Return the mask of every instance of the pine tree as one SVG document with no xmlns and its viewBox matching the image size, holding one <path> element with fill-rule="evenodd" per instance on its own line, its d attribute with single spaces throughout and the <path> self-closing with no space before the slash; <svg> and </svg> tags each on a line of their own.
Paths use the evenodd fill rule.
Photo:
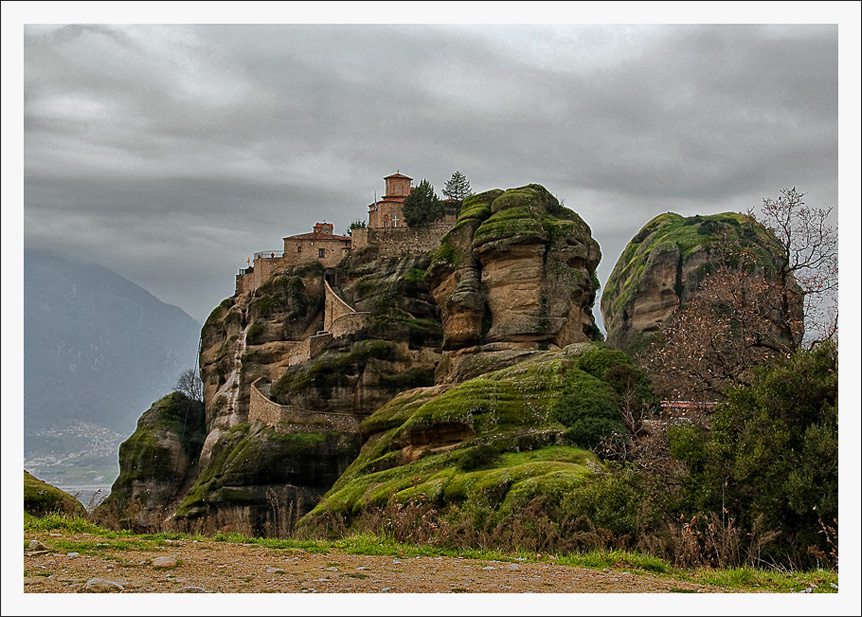
<svg viewBox="0 0 862 617">
<path fill-rule="evenodd" d="M 426 225 L 443 217 L 446 212 L 443 203 L 437 196 L 432 185 L 424 178 L 419 186 L 413 189 L 404 200 L 403 211 L 404 220 L 408 226 L 413 227 Z"/>
<path fill-rule="evenodd" d="M 460 171 L 456 171 L 446 183 L 445 187 L 442 192 L 447 198 L 455 200 L 460 204 L 464 199 L 472 194 L 469 180 Z"/>
</svg>

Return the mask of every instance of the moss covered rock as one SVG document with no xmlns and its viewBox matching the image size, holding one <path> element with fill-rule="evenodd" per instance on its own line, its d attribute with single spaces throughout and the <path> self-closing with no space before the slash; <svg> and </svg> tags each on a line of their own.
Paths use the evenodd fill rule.
<svg viewBox="0 0 862 617">
<path fill-rule="evenodd" d="M 472 363 L 470 356 L 476 353 L 497 353 L 504 365 L 521 356 L 509 352 L 553 348 L 601 338 L 591 313 L 598 286 L 594 273 L 600 258 L 599 245 L 592 239 L 589 228 L 577 214 L 563 206 L 542 186 L 533 184 L 515 189 L 487 191 L 466 199 L 455 227 L 445 236 L 425 276 L 441 309 L 443 328 L 443 346 L 447 353 L 437 373 L 437 381 L 458 381 L 475 374 L 476 365 L 465 371 L 459 369 L 463 362 Z"/>
<path fill-rule="evenodd" d="M 212 453 L 192 486 L 186 491 L 176 509 L 175 522 L 181 528 L 210 530 L 228 528 L 256 535 L 274 535 L 286 533 L 295 520 L 310 510 L 356 456 L 360 445 L 358 435 L 338 432 L 291 432 L 289 427 L 273 427 L 257 422 L 237 426 L 223 433 L 213 447 Z"/>
<path fill-rule="evenodd" d="M 203 403 L 192 400 L 177 391 L 158 400 L 139 419 L 135 432 L 119 446 L 120 473 L 112 487 L 111 493 L 96 510 L 97 515 L 116 520 L 125 525 L 140 528 L 155 528 L 159 523 L 159 517 L 165 517 L 197 472 L 197 462 L 206 434 Z"/>
<path fill-rule="evenodd" d="M 121 487 L 112 507 L 121 514 L 137 500 L 146 512 L 136 518 L 140 526 L 161 516 L 179 526 L 194 529 L 231 529 L 251 533 L 284 534 L 286 522 L 279 512 L 291 511 L 294 518 L 311 508 L 356 455 L 362 442 L 358 432 L 343 432 L 359 422 L 339 416 L 326 423 L 326 414 L 345 414 L 364 417 L 405 389 L 432 385 L 442 339 L 439 310 L 424 280 L 431 255 L 379 258 L 373 251 L 359 251 L 327 271 L 310 264 L 279 269 L 261 286 L 224 301 L 209 317 L 202 333 L 200 361 L 205 403 L 202 444 L 191 464 L 192 471 L 175 482 L 158 485 L 153 478 L 163 476 L 178 456 L 162 435 L 150 429 L 149 411 L 121 455 Z M 336 338 L 315 336 L 324 327 L 324 274 L 335 294 L 363 315 L 365 328 Z M 272 427 L 250 421 L 251 385 L 259 379 L 260 392 L 297 413 L 317 414 L 318 423 L 282 420 Z M 276 416 L 264 414 L 269 422 Z"/>
<path fill-rule="evenodd" d="M 475 473 L 463 487 L 457 482 L 448 487 L 451 496 L 474 494 L 474 486 L 521 486 L 510 495 L 527 495 L 542 489 L 541 475 L 558 488 L 586 473 L 575 459 L 593 460 L 589 453 L 574 454 L 561 436 L 571 429 L 551 413 L 562 384 L 561 366 L 574 362 L 565 354 L 533 366 L 529 356 L 598 337 L 591 310 L 597 287 L 594 271 L 601 254 L 586 224 L 539 185 L 529 185 L 518 189 L 489 191 L 465 200 L 457 223 L 434 253 L 388 258 L 373 250 L 357 250 L 327 271 L 302 266 L 283 269 L 258 288 L 226 300 L 211 314 L 202 332 L 200 361 L 205 403 L 203 442 L 190 468 L 173 483 L 157 482 L 179 458 L 180 446 L 167 447 L 165 434 L 149 429 L 137 431 L 123 452 L 118 500 L 139 496 L 148 511 L 155 502 L 188 528 L 232 529 L 255 533 L 280 533 L 284 520 L 278 512 L 305 513 L 335 483 L 365 482 L 358 477 L 391 470 L 401 491 L 406 468 L 430 458 L 451 456 L 456 475 Z M 323 276 L 337 296 L 361 315 L 362 328 L 319 337 L 327 302 L 344 308 L 326 289 Z M 555 445 L 568 451 L 514 464 L 505 454 Z M 329 420 L 338 431 L 311 433 L 301 414 Z M 257 381 L 263 400 L 255 395 L 254 417 L 279 426 L 250 421 L 251 385 Z M 486 446 L 461 466 L 458 461 L 468 448 Z M 350 414 L 350 422 L 339 423 L 325 414 Z M 482 375 L 506 367 L 509 372 L 491 380 Z M 337 432 L 358 425 L 358 419 L 366 419 L 360 433 Z M 339 479 L 347 464 L 360 475 Z M 579 466 L 563 481 L 566 466 Z M 488 447 L 501 453 L 488 459 Z M 442 476 L 432 480 L 443 489 Z M 385 494 L 389 485 L 374 488 Z"/>
<path fill-rule="evenodd" d="M 24 513 L 40 518 L 50 513 L 64 514 L 71 517 L 81 516 L 86 518 L 87 512 L 83 505 L 73 496 L 33 476 L 25 470 L 24 475 Z"/>
<path fill-rule="evenodd" d="M 366 251 L 346 258 L 335 271 L 334 280 L 343 299 L 358 312 L 365 314 L 365 326 L 362 331 L 333 340 L 324 350 L 307 361 L 285 368 L 270 390 L 272 398 L 280 403 L 294 405 L 308 410 L 331 411 L 367 415 L 403 390 L 433 384 L 435 366 L 439 360 L 442 331 L 438 308 L 424 280 L 425 273 L 430 261 L 430 255 L 409 255 L 399 258 L 378 258 Z"/>
<path fill-rule="evenodd" d="M 362 423 L 365 444 L 358 456 L 304 522 L 311 525 L 316 517 L 329 510 L 352 517 L 394 499 L 403 501 L 420 494 L 444 508 L 482 501 L 501 517 L 540 495 L 559 500 L 602 468 L 592 453 L 571 437 L 572 429 L 592 420 L 610 422 L 620 429 L 621 385 L 616 378 L 621 367 L 637 373 L 635 383 L 642 379 L 626 355 L 596 344 L 582 343 L 557 351 L 540 352 L 511 367 L 491 372 L 458 384 L 445 384 L 404 392 L 379 409 Z"/>
<path fill-rule="evenodd" d="M 686 217 L 673 213 L 665 213 L 654 218 L 629 242 L 618 260 L 602 294 L 601 307 L 608 343 L 632 353 L 641 350 L 675 310 L 692 299 L 707 275 L 716 271 L 725 260 L 727 249 L 735 243 L 750 250 L 754 256 L 759 272 L 767 277 L 781 261 L 781 248 L 774 236 L 749 216 L 736 213 Z"/>
</svg>

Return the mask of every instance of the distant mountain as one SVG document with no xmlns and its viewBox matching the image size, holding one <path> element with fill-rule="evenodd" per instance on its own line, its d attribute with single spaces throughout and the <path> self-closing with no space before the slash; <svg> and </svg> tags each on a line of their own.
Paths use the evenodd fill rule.
<svg viewBox="0 0 862 617">
<path fill-rule="evenodd" d="M 111 442 L 130 436 L 142 411 L 172 390 L 181 371 L 194 367 L 201 325 L 179 308 L 164 303 L 144 289 L 102 266 L 80 263 L 43 251 L 24 251 L 24 410 L 25 460 L 41 472 L 40 477 L 58 482 L 56 474 L 45 469 L 53 461 L 55 467 L 71 456 L 76 464 L 65 464 L 78 483 L 85 458 L 100 451 L 115 465 L 117 453 Z"/>
</svg>

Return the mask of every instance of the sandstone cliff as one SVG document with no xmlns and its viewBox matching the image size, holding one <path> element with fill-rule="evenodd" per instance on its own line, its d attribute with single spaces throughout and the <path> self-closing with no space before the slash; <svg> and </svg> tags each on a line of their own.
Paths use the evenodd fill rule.
<svg viewBox="0 0 862 617">
<path fill-rule="evenodd" d="M 466 198 L 455 227 L 444 237 L 425 278 L 441 310 L 444 356 L 437 371 L 437 382 L 443 383 L 457 382 L 514 361 L 539 349 L 552 349 L 601 338 L 591 312 L 598 286 L 595 271 L 600 259 L 599 245 L 592 239 L 589 228 L 577 214 L 561 206 L 547 190 L 536 184 L 515 189 L 489 191 Z"/>
<path fill-rule="evenodd" d="M 694 216 L 686 218 L 674 213 L 666 213 L 656 217 L 640 230 L 623 251 L 606 285 L 601 301 L 601 308 L 609 344 L 632 353 L 640 351 L 679 306 L 683 306 L 693 298 L 707 274 L 716 271 L 726 258 L 726 249 L 733 243 L 751 250 L 756 259 L 758 275 L 769 276 L 781 259 L 781 249 L 774 237 L 749 216 L 735 213 L 726 213 L 707 216 Z"/>
<path fill-rule="evenodd" d="M 301 348 L 300 343 L 323 328 L 323 308 L 324 302 L 323 267 L 312 261 L 307 265 L 290 267 L 278 273 L 256 290 L 227 299 L 209 315 L 201 334 L 200 370 L 207 413 L 206 421 L 208 432 L 226 429 L 248 421 L 249 385 L 261 376 L 273 381 L 278 378 Z"/>
<path fill-rule="evenodd" d="M 330 411 L 368 415 L 403 389 L 433 384 L 434 368 L 438 361 L 442 332 L 438 309 L 423 280 L 430 259 L 428 255 L 410 255 L 399 258 L 379 258 L 370 250 L 351 255 L 340 266 L 336 274 L 338 287 L 347 303 L 365 316 L 365 327 L 356 333 L 334 340 L 323 352 L 306 362 L 292 366 L 283 371 L 272 387 L 272 397 L 282 404 L 293 404 L 309 410 Z"/>
<path fill-rule="evenodd" d="M 227 299 L 212 312 L 202 330 L 200 361 L 205 403 L 195 424 L 196 453 L 186 453 L 177 430 L 164 428 L 174 400 L 167 396 L 143 416 L 136 432 L 121 449 L 121 472 L 109 507 L 122 517 L 137 498 L 145 507 L 134 515 L 136 525 L 154 527 L 163 522 L 190 530 L 232 528 L 260 534 L 283 533 L 293 520 L 311 509 L 357 454 L 361 445 L 359 421 L 406 388 L 433 385 L 434 367 L 439 362 L 442 333 L 438 308 L 423 280 L 431 256 L 422 254 L 380 258 L 372 247 L 353 253 L 336 268 L 327 270 L 313 262 L 280 270 L 258 288 Z M 271 404 L 302 416 L 298 422 L 276 418 L 272 426 L 249 417 L 254 382 L 263 396 L 271 397 Z M 332 328 L 332 319 L 326 315 L 329 301 L 345 306 L 363 325 L 345 334 L 319 334 L 325 327 Z M 166 465 L 177 467 L 169 474 Z"/>
<path fill-rule="evenodd" d="M 578 353 L 571 350 L 546 358 L 543 354 L 600 338 L 591 311 L 598 285 L 594 272 L 601 255 L 587 225 L 538 184 L 517 189 L 490 191 L 466 200 L 459 220 L 435 252 L 388 256 L 373 245 L 355 250 L 332 269 L 313 263 L 280 269 L 255 290 L 242 290 L 215 309 L 202 329 L 200 360 L 205 409 L 194 429 L 196 454 L 190 452 L 177 431 L 160 425 L 163 405 L 148 412 L 121 455 L 122 481 L 116 486 L 115 508 L 141 499 L 147 511 L 136 518 L 139 525 L 153 525 L 162 514 L 175 527 L 193 530 L 235 529 L 258 534 L 281 534 L 316 505 L 346 470 L 405 467 L 431 453 L 458 449 L 457 460 L 484 444 L 501 452 L 561 448 L 537 456 L 572 466 L 572 482 L 583 475 L 582 463 L 594 464 L 592 454 L 572 447 L 581 420 L 551 411 Z M 465 380 L 522 362 L 488 381 Z M 613 399 L 598 374 L 598 398 Z M 430 403 L 418 417 L 408 420 L 418 403 Z M 528 359 L 537 355 L 545 359 L 538 369 Z M 353 326 L 338 329 L 342 316 Z M 376 427 L 385 423 L 385 440 Z M 140 461 L 154 459 L 152 470 Z M 413 402 L 403 408 L 405 395 Z"/>
</svg>

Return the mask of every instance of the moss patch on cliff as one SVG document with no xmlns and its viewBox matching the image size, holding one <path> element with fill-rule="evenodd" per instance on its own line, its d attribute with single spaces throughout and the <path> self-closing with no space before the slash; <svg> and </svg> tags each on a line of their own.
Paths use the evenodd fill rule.
<svg viewBox="0 0 862 617">
<path fill-rule="evenodd" d="M 24 470 L 24 512 L 35 517 L 42 517 L 52 513 L 63 514 L 72 517 L 80 516 L 86 518 L 86 511 L 83 505 L 73 496 L 43 481 L 36 478 Z"/>
<path fill-rule="evenodd" d="M 441 242 L 440 248 L 432 254 L 432 263 L 438 265 L 447 265 L 453 267 L 460 265 L 462 258 L 462 254 L 457 251 L 453 245 L 444 238 Z"/>
<path fill-rule="evenodd" d="M 442 342 L 442 326 L 439 319 L 439 311 L 424 280 L 430 258 L 426 256 L 411 256 L 400 259 L 381 260 L 379 269 L 364 269 L 356 279 L 345 287 L 345 291 L 349 296 L 348 300 L 356 310 L 370 313 L 366 321 L 365 333 L 368 338 L 396 341 L 407 341 L 411 348 L 424 347 L 438 347 Z"/>
<path fill-rule="evenodd" d="M 369 359 L 388 360 L 394 358 L 395 350 L 393 343 L 383 340 L 363 340 L 357 342 L 347 350 L 328 349 L 310 361 L 288 368 L 284 374 L 271 388 L 271 395 L 273 399 L 284 404 L 288 404 L 293 393 L 312 388 L 324 394 L 337 387 L 348 385 L 350 376 L 357 376 L 364 368 Z"/>
<path fill-rule="evenodd" d="M 505 192 L 499 189 L 494 189 L 466 197 L 463 203 L 455 226 L 453 230 L 471 222 L 479 224 L 488 218 L 491 214 L 492 203 Z"/>
<path fill-rule="evenodd" d="M 495 196 L 490 206 L 490 216 L 484 219 L 473 234 L 473 247 L 485 250 L 512 244 L 526 244 L 541 243 L 566 237 L 574 232 L 581 234 L 589 230 L 577 214 L 561 206 L 555 197 L 540 185 L 532 184 L 520 188 L 510 189 Z"/>
<path fill-rule="evenodd" d="M 617 372 L 621 366 L 631 370 L 631 362 L 623 353 L 584 343 L 558 352 L 541 353 L 515 365 L 459 384 L 407 390 L 363 421 L 362 430 L 368 438 L 359 455 L 309 516 L 307 522 L 328 509 L 352 516 L 394 498 L 403 501 L 420 494 L 443 507 L 476 502 L 488 503 L 498 518 L 507 515 L 540 494 L 561 503 L 566 494 L 589 479 L 601 466 L 593 454 L 567 437 L 571 430 L 566 413 L 575 398 L 590 402 L 600 419 L 612 412 L 619 418 Z M 589 408 L 569 414 L 581 419 L 588 416 Z"/>
<path fill-rule="evenodd" d="M 205 513 L 209 509 L 226 505 L 267 506 L 266 487 L 278 485 L 293 485 L 325 489 L 335 481 L 339 473 L 358 452 L 357 436 L 335 432 L 279 433 L 275 428 L 257 424 L 237 426 L 222 434 L 214 445 L 211 457 L 201 472 L 194 486 L 188 492 L 177 510 L 177 517 L 194 518 Z"/>
<path fill-rule="evenodd" d="M 290 339 L 299 336 L 305 328 L 309 319 L 319 311 L 323 304 L 323 297 L 312 292 L 307 287 L 302 277 L 296 274 L 297 268 L 293 268 L 271 278 L 257 289 L 254 293 L 254 297 L 249 306 L 249 311 L 252 318 L 259 320 L 265 319 L 276 313 L 283 319 L 284 337 Z"/>
<path fill-rule="evenodd" d="M 199 455 L 206 433 L 203 404 L 192 400 L 177 391 L 162 398 L 141 416 L 134 433 L 120 445 L 119 454 L 121 471 L 115 483 L 109 498 L 130 492 L 133 481 L 151 478 L 162 480 L 176 477 L 178 461 L 168 442 L 176 441 L 189 461 Z"/>
<path fill-rule="evenodd" d="M 179 392 L 174 392 L 157 401 L 139 419 L 134 433 L 120 445 L 119 453 L 120 473 L 113 485 L 110 494 L 97 508 L 96 514 L 113 512 L 118 513 L 125 523 L 130 524 L 126 512 L 133 499 L 139 499 L 141 504 L 152 509 L 164 505 L 194 470 L 193 463 L 199 456 L 206 434 L 204 405 L 187 397 Z"/>
<path fill-rule="evenodd" d="M 403 503 L 419 495 L 442 506 L 463 505 L 468 502 L 490 504 L 500 518 L 541 493 L 560 500 L 567 491 L 590 478 L 599 465 L 590 451 L 578 448 L 553 446 L 542 450 L 542 460 L 530 460 L 513 455 L 500 457 L 487 468 L 473 471 L 461 470 L 460 459 L 468 456 L 472 449 L 427 456 L 413 462 L 375 472 L 330 491 L 318 507 L 310 513 L 309 519 L 328 508 L 337 512 L 356 515 L 366 508 L 384 505 L 391 497 Z"/>
<path fill-rule="evenodd" d="M 212 311 L 206 320 L 204 326 L 205 329 L 212 326 L 223 318 L 226 313 L 233 305 L 233 298 L 226 298 Z"/>
<path fill-rule="evenodd" d="M 487 219 L 491 216 L 492 203 L 505 192 L 497 188 L 467 197 L 463 203 L 456 223 L 450 231 L 442 239 L 440 248 L 432 256 L 430 270 L 453 268 L 469 263 L 471 256 L 471 239 L 476 229 Z"/>
<path fill-rule="evenodd" d="M 499 211 L 486 220 L 476 231 L 473 236 L 473 247 L 480 247 L 486 245 L 490 247 L 497 247 L 496 243 L 517 244 L 534 244 L 548 241 L 541 219 L 530 206 L 518 206 Z M 496 200 L 501 200 L 508 195 L 508 192 Z"/>
</svg>

